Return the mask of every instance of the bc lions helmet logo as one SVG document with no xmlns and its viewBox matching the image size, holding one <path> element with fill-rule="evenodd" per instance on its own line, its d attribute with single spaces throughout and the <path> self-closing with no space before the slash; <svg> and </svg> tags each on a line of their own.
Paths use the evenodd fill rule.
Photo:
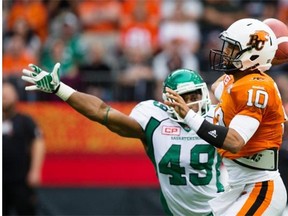
<svg viewBox="0 0 288 216">
<path fill-rule="evenodd" d="M 249 46 L 250 46 L 254 47 L 257 51 L 261 50 L 264 46 L 266 41 L 268 41 L 269 37 L 269 35 L 266 31 L 260 30 L 258 31 L 257 31 L 253 34 L 250 35 L 250 41 L 246 44 Z"/>
</svg>

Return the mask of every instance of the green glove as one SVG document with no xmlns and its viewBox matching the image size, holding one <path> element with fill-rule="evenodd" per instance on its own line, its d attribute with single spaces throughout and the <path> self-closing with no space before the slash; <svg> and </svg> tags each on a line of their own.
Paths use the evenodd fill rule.
<svg viewBox="0 0 288 216">
<path fill-rule="evenodd" d="M 33 84 L 35 85 L 33 85 L 25 87 L 25 90 L 29 91 L 40 90 L 44 92 L 51 93 L 56 93 L 58 90 L 60 86 L 60 80 L 59 75 L 60 63 L 56 63 L 54 67 L 52 72 L 50 73 L 43 70 L 37 66 L 33 64 L 29 64 L 29 66 L 32 70 L 23 69 L 22 71 L 24 75 L 21 77 L 23 80 Z"/>
</svg>

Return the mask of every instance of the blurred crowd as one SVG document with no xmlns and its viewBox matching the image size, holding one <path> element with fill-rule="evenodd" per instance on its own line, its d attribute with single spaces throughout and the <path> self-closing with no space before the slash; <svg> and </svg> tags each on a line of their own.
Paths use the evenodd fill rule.
<svg viewBox="0 0 288 216">
<path fill-rule="evenodd" d="M 277 18 L 288 24 L 288 0 L 160 0 L 3 0 L 3 78 L 11 81 L 17 86 L 21 101 L 49 101 L 58 99 L 52 95 L 40 93 L 25 93 L 24 88 L 26 83 L 20 79 L 23 68 L 27 68 L 29 63 L 33 63 L 50 72 L 56 62 L 61 62 L 61 80 L 76 89 L 98 96 L 107 101 L 139 101 L 149 99 L 156 99 L 161 100 L 161 90 L 163 80 L 169 72 L 177 68 L 189 68 L 198 71 L 210 86 L 220 74 L 209 69 L 209 49 L 217 47 L 219 33 L 225 29 L 236 20 L 245 17 L 253 17 L 262 20 L 271 17 Z M 288 112 L 288 65 L 274 66 L 270 73 L 274 76 L 279 86 L 285 106 Z"/>
</svg>

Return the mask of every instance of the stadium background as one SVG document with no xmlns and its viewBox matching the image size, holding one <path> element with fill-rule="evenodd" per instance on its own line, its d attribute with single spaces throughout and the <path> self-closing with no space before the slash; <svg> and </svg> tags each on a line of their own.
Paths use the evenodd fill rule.
<svg viewBox="0 0 288 216">
<path fill-rule="evenodd" d="M 21 70 L 29 63 L 33 62 L 48 70 L 54 66 L 53 55 L 63 48 L 62 69 L 65 74 L 60 79 L 79 90 L 99 96 L 107 101 L 114 107 L 128 114 L 138 101 L 152 98 L 159 99 L 160 89 L 151 84 L 161 83 L 161 76 L 154 72 L 167 65 L 171 69 L 185 65 L 187 57 L 179 56 L 159 62 L 159 57 L 163 57 L 162 51 L 167 51 L 164 41 L 171 36 L 183 36 L 193 48 L 188 56 L 193 61 L 188 61 L 189 67 L 196 62 L 195 66 L 210 86 L 219 74 L 209 71 L 209 48 L 215 47 L 219 33 L 237 19 L 245 17 L 253 17 L 263 20 L 269 17 L 276 17 L 288 24 L 288 0 L 183 0 L 182 15 L 186 15 L 183 25 L 187 27 L 187 22 L 199 28 L 200 36 L 186 29 L 177 30 L 169 29 L 174 18 L 170 16 L 171 5 L 181 0 L 78 0 L 3 0 L 2 28 L 3 32 L 3 78 L 9 78 L 17 85 L 21 101 L 20 110 L 32 115 L 43 130 L 45 138 L 47 152 L 42 173 L 43 183 L 38 192 L 41 203 L 39 210 L 41 215 L 163 215 L 160 199 L 159 187 L 153 165 L 148 159 L 140 142 L 136 140 L 123 138 L 110 132 L 103 126 L 96 124 L 81 116 L 60 100 L 48 94 L 34 93 L 27 94 L 24 90 L 25 84 L 20 82 Z M 285 108 L 288 113 L 288 71 L 287 64 L 272 69 L 270 73 L 275 79 L 280 89 Z M 112 14 L 117 8 L 121 10 L 114 21 L 104 19 L 104 25 L 90 26 L 86 23 L 85 14 L 100 14 L 101 8 L 108 14 Z M 20 35 L 25 41 L 25 46 L 19 46 L 19 33 L 15 27 L 19 17 L 29 25 L 29 34 Z M 141 70 L 131 57 L 129 52 L 133 45 L 135 49 L 131 56 L 145 52 L 141 63 L 148 75 L 144 76 L 135 72 Z M 107 53 L 98 49 L 95 53 L 78 49 L 80 44 L 97 45 L 104 43 Z M 135 7 L 141 15 L 141 9 L 147 8 L 147 17 L 139 23 L 132 17 Z M 91 61 L 93 55 L 100 57 L 100 65 L 91 68 L 87 62 L 81 62 L 83 56 Z M 288 148 L 288 132 L 286 131 L 283 148 L 286 153 L 282 158 L 286 164 Z M 75 67 L 79 70 L 77 75 L 70 69 Z M 285 166 L 283 173 L 287 175 L 288 171 Z M 158 30 L 164 34 L 157 35 Z M 70 56 L 71 50 L 76 53 Z M 118 42 L 115 36 L 121 38 Z M 49 49 L 55 46 L 55 50 Z"/>
</svg>

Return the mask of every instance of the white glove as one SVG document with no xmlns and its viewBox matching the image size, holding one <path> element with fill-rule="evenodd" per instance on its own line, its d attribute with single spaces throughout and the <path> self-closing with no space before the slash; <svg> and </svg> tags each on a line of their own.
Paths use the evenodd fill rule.
<svg viewBox="0 0 288 216">
<path fill-rule="evenodd" d="M 68 86 L 61 82 L 59 77 L 60 63 L 56 63 L 51 73 L 45 71 L 33 64 L 29 64 L 29 66 L 32 70 L 23 69 L 22 71 L 24 75 L 20 78 L 23 80 L 33 84 L 35 85 L 33 85 L 25 87 L 26 92 L 27 91 L 31 91 L 38 90 L 48 93 L 54 93 L 58 96 L 63 100 L 66 101 L 75 91 L 74 89 Z"/>
<path fill-rule="evenodd" d="M 60 63 L 56 63 L 51 73 L 49 73 L 43 70 L 37 66 L 33 64 L 29 64 L 29 66 L 32 70 L 23 69 L 23 74 L 25 74 L 21 77 L 23 80 L 33 84 L 35 85 L 33 85 L 25 87 L 26 92 L 27 91 L 40 90 L 44 92 L 51 93 L 56 93 L 60 86 L 60 80 L 59 75 Z"/>
</svg>

